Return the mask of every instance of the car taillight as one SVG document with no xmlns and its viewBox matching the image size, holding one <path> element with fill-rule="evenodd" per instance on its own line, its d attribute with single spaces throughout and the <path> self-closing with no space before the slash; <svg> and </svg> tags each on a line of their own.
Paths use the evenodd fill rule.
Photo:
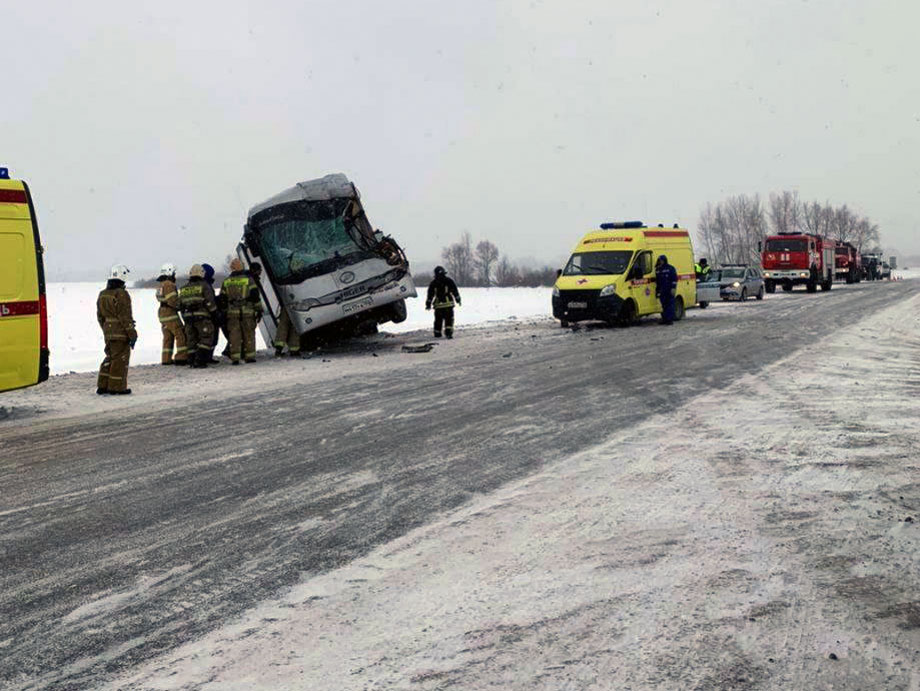
<svg viewBox="0 0 920 691">
<path fill-rule="evenodd" d="M 39 296 L 40 332 L 40 348 L 44 350 L 48 350 L 48 335 L 46 295 L 44 293 Z"/>
</svg>

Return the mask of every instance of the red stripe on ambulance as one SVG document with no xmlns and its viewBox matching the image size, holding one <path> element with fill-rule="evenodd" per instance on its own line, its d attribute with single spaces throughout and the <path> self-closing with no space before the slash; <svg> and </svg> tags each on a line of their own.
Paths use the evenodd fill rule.
<svg viewBox="0 0 920 691">
<path fill-rule="evenodd" d="M 34 315 L 40 314 L 40 301 L 23 301 L 0 303 L 0 318 L 7 317 Z"/>
</svg>

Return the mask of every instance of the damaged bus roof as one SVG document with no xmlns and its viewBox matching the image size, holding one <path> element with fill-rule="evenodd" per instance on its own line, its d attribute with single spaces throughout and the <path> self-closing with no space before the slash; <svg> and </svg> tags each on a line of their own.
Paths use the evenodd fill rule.
<svg viewBox="0 0 920 691">
<path fill-rule="evenodd" d="M 251 218 L 259 212 L 277 205 L 295 201 L 323 201 L 341 198 L 360 199 L 360 195 L 356 187 L 344 174 L 337 173 L 327 175 L 321 178 L 301 182 L 286 190 L 253 207 L 249 210 L 248 217 Z"/>
</svg>

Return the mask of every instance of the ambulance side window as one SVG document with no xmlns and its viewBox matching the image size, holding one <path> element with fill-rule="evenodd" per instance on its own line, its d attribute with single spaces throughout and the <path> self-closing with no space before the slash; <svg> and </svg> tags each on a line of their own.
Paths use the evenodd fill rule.
<svg viewBox="0 0 920 691">
<path fill-rule="evenodd" d="M 647 275 L 653 272 L 654 270 L 652 259 L 652 252 L 646 251 L 639 256 L 638 261 L 642 271 L 642 275 Z"/>
</svg>

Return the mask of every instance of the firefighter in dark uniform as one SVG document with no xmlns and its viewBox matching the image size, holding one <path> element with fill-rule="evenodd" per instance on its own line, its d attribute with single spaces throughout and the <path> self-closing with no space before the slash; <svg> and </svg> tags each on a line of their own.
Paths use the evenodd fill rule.
<svg viewBox="0 0 920 691">
<path fill-rule="evenodd" d="M 258 320 L 261 316 L 261 300 L 257 284 L 250 274 L 246 272 L 240 259 L 234 258 L 230 264 L 231 273 L 222 283 L 220 296 L 226 303 L 226 319 L 231 361 L 233 365 L 239 365 L 241 358 L 248 362 L 256 362 L 255 328 Z"/>
<path fill-rule="evenodd" d="M 441 266 L 437 266 L 434 271 L 434 278 L 429 285 L 426 300 L 426 311 L 434 307 L 434 336 L 439 339 L 442 334 L 442 324 L 444 329 L 444 335 L 449 339 L 453 338 L 454 316 L 454 307 L 461 304 L 460 294 L 454 281 L 446 275 L 446 270 Z"/>
<path fill-rule="evenodd" d="M 159 304 L 158 315 L 163 337 L 161 360 L 162 365 L 185 365 L 187 361 L 187 348 L 185 334 L 178 308 L 178 292 L 175 281 L 175 266 L 168 263 L 163 265 L 157 280 L 159 285 L 156 291 L 156 298 Z M 172 354 L 175 346 L 175 355 Z"/>
<path fill-rule="evenodd" d="M 672 325 L 675 317 L 675 300 L 677 292 L 678 280 L 676 269 L 669 264 L 666 255 L 660 255 L 656 263 L 656 296 L 660 301 L 662 309 L 661 325 Z"/>
<path fill-rule="evenodd" d="M 197 264 L 192 266 L 189 272 L 189 281 L 179 290 L 179 307 L 184 319 L 190 366 L 198 368 L 206 367 L 211 358 L 215 333 L 215 319 L 217 308 L 212 290 L 205 280 L 205 271 L 201 265 Z"/>
<path fill-rule="evenodd" d="M 97 320 L 103 332 L 105 344 L 105 357 L 100 367 L 97 383 L 97 394 L 111 394 L 122 395 L 131 393 L 131 389 L 127 387 L 127 375 L 131 351 L 138 339 L 132 312 L 131 299 L 125 287 L 125 279 L 129 271 L 124 265 L 117 265 L 112 267 L 106 288 L 100 292 L 97 301 Z"/>
</svg>

